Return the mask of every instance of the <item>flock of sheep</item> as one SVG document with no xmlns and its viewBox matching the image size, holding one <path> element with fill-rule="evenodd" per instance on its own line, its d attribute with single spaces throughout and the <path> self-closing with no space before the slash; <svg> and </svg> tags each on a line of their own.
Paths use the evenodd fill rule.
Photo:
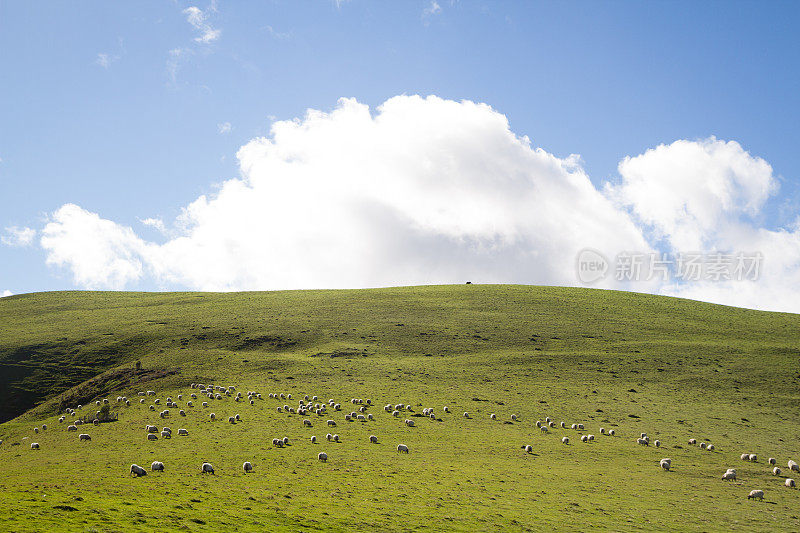
<svg viewBox="0 0 800 533">
<path fill-rule="evenodd" d="M 235 403 L 246 402 L 252 405 L 264 399 L 260 393 L 248 390 L 246 398 L 232 386 L 192 384 L 188 399 L 184 401 L 183 394 L 177 394 L 177 400 L 185 403 L 187 408 L 193 408 L 199 394 L 212 401 L 232 398 Z M 296 414 L 308 418 L 313 414 L 320 418 L 325 418 L 327 427 L 337 427 L 337 422 L 328 416 L 328 408 L 335 412 L 342 412 L 342 405 L 333 399 L 322 402 L 315 396 L 305 395 L 294 408 L 287 403 L 276 407 L 277 413 Z M 345 421 L 365 423 L 374 420 L 374 414 L 366 412 L 374 405 L 371 399 L 352 398 L 349 402 L 358 408 L 344 415 Z M 172 439 L 172 428 L 146 424 L 145 428 L 146 440 Z M 397 419 L 402 412 L 415 413 L 414 408 L 410 404 L 386 404 L 382 409 Z M 179 417 L 187 417 L 186 413 L 170 396 L 164 401 L 167 408 L 158 412 L 161 419 L 171 418 L 171 409 L 178 409 Z M 580 441 L 586 443 L 595 441 L 596 435 L 584 433 L 584 423 L 573 423 L 568 428 L 581 432 Z M 548 433 L 550 428 L 559 427 L 549 416 L 543 420 L 537 420 L 536 425 L 542 433 Z M 293 399 L 291 393 L 269 393 L 269 400 L 289 401 Z M 130 474 L 139 477 L 148 474 L 144 468 L 133 463 L 130 467 Z M 156 391 L 149 390 L 138 393 L 140 403 L 145 405 L 147 397 L 156 396 Z M 663 457 L 659 462 L 659 467 L 665 471 L 671 471 L 672 459 Z M 774 476 L 780 476 L 782 472 L 775 458 L 768 458 Z M 165 472 L 164 462 L 154 460 L 149 467 L 154 472 Z M 650 437 L 644 432 L 635 441 L 638 445 L 651 446 Z M 273 438 L 272 444 L 279 447 L 289 446 L 289 437 Z M 729 468 L 722 476 L 722 480 L 736 480 L 736 468 Z M 746 498 L 763 500 L 764 490 L 751 490 Z M 422 416 L 439 421 L 433 408 L 423 408 Z M 200 473 L 214 474 L 214 467 L 208 462 L 202 462 Z M 743 453 L 739 458 L 744 461 L 757 462 L 759 457 L 753 453 Z M 67 426 L 67 431 L 76 432 L 84 420 L 79 418 Z M 615 430 L 600 427 L 599 434 L 609 437 L 615 437 Z M 698 446 L 705 451 L 715 451 L 715 445 L 701 441 Z M 247 475 L 254 470 L 251 461 L 245 461 L 241 467 Z M 787 464 L 790 472 L 800 472 L 800 468 L 795 461 L 789 460 Z M 161 403 L 161 399 L 155 397 L 147 409 L 154 412 Z M 341 442 L 339 434 L 326 433 L 327 442 Z M 409 446 L 400 442 L 396 447 L 397 453 L 409 453 Z M 243 420 L 238 413 L 228 417 L 228 423 L 235 424 Z M 117 396 L 116 401 L 130 407 L 131 402 L 126 396 Z M 318 452 L 317 457 L 319 461 L 326 462 L 328 458 L 327 452 Z M 79 405 L 73 409 L 67 409 L 67 414 L 73 416 L 84 407 Z M 91 435 L 81 432 L 79 442 L 91 441 Z M 787 477 L 784 482 L 785 487 L 795 487 L 795 480 Z M 182 428 L 177 430 L 177 436 L 189 436 L 188 429 Z M 312 419 L 303 418 L 303 427 L 313 427 Z M 414 419 L 406 418 L 403 423 L 409 427 L 415 427 Z M 98 426 L 101 412 L 97 411 L 92 423 Z M 369 435 L 370 444 L 378 444 L 378 436 Z M 530 445 L 523 445 L 524 452 L 532 453 L 534 448 Z M 40 449 L 39 442 L 32 442 L 30 446 L 34 451 Z M 95 402 L 97 406 L 110 403 L 107 398 Z M 564 435 L 560 441 L 569 446 L 570 438 Z M 215 412 L 210 412 L 207 417 L 212 421 L 217 419 Z M 319 442 L 317 436 L 313 435 L 309 438 L 312 444 Z M 497 413 L 490 413 L 489 420 L 498 420 Z M 519 415 L 511 414 L 510 419 L 515 422 L 520 419 Z M 657 448 L 663 446 L 659 440 L 654 440 L 653 445 Z M 688 445 L 697 445 L 697 440 L 693 438 L 688 441 Z M 209 401 L 202 401 L 202 408 L 209 408 Z M 449 406 L 444 406 L 443 413 L 451 413 Z M 559 428 L 568 429 L 567 424 L 562 421 Z M 63 424 L 66 419 L 65 414 L 58 419 Z M 467 419 L 471 418 L 467 411 L 462 416 Z M 47 430 L 47 424 L 42 424 L 41 431 Z M 34 433 L 39 434 L 40 428 L 35 426 Z"/>
</svg>

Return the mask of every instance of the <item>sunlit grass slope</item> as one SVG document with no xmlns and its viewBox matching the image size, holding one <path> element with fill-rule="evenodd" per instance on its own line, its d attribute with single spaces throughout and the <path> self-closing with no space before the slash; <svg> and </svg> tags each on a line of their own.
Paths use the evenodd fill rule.
<svg viewBox="0 0 800 533">
<path fill-rule="evenodd" d="M 649 295 L 570 288 L 466 285 L 343 291 L 299 291 L 244 293 L 43 293 L 0 299 L 0 408 L 7 417 L 26 413 L 0 426 L 0 522 L 10 531 L 277 530 L 469 530 L 492 531 L 587 530 L 800 530 L 800 492 L 783 486 L 788 459 L 800 460 L 800 316 L 759 312 Z M 87 444 L 57 421 L 62 405 L 88 404 L 80 413 L 95 412 L 94 399 L 110 397 L 120 421 L 79 428 L 93 437 Z M 254 404 L 199 398 L 192 409 L 185 406 L 192 382 L 231 385 L 263 394 Z M 322 417 L 277 413 L 277 406 L 296 404 L 306 394 L 339 401 L 344 409 Z M 135 393 L 150 389 L 162 400 L 182 394 L 187 416 L 161 420 Z M 374 422 L 345 422 L 344 413 L 356 410 L 350 398 L 372 399 Z M 146 442 L 145 424 L 189 429 L 189 436 Z M 585 423 L 586 432 L 557 428 L 543 435 L 534 423 L 549 416 L 557 422 Z M 127 475 L 131 462 L 148 468 L 153 459 L 165 462 L 166 472 L 137 479 Z M 635 445 L 641 431 L 662 442 L 662 449 Z M 396 418 L 381 409 L 386 403 L 413 405 Z M 413 429 L 402 421 L 432 406 L 439 420 L 415 416 Z M 686 444 L 691 437 L 716 444 L 713 453 Z M 747 501 L 747 493 L 756 487 L 765 491 L 765 502 Z M 728 466 L 739 469 L 737 483 L 719 479 Z M 777 457 L 784 475 L 773 476 L 766 457 Z M 292 444 L 282 450 L 272 445 L 272 438 L 288 436 Z M 200 474 L 202 461 L 214 463 L 215 477 Z M 743 452 L 759 453 L 758 463 L 740 462 Z M 660 471 L 658 460 L 672 457 L 672 472 Z M 271 392 L 293 394 L 293 401 L 269 399 Z M 328 431 L 342 436 L 339 445 L 324 440 Z M 117 406 L 117 395 L 129 396 L 132 407 Z M 582 433 L 596 434 L 595 443 L 580 443 Z M 245 459 L 256 469 L 248 476 L 240 469 Z M 395 453 L 400 442 L 410 446 L 410 455 Z M 600 435 L 600 427 L 616 430 L 616 438 Z M 227 417 L 239 413 L 243 421 L 232 426 Z M 329 455 L 327 464 L 316 460 L 320 450 Z M 130 370 L 141 360 L 141 372 Z"/>
</svg>

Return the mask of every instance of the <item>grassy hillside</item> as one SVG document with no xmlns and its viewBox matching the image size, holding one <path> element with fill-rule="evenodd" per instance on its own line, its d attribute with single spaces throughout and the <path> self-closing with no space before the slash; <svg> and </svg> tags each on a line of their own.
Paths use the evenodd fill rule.
<svg viewBox="0 0 800 533">
<path fill-rule="evenodd" d="M 0 426 L 0 520 L 14 531 L 90 528 L 112 531 L 231 528 L 242 530 L 447 530 L 636 529 L 747 530 L 800 529 L 799 495 L 771 473 L 765 458 L 773 455 L 785 469 L 787 459 L 800 460 L 800 316 L 759 312 L 655 296 L 583 289 L 471 285 L 348 291 L 294 291 L 263 293 L 45 293 L 0 299 L 0 409 L 7 417 L 28 412 Z M 135 400 L 130 408 L 118 408 L 120 421 L 82 429 L 93 437 L 83 444 L 56 421 L 63 407 L 121 394 Z M 211 399 L 209 408 L 185 406 L 191 382 L 215 383 L 263 393 L 253 405 Z M 344 409 L 321 418 L 277 413 L 277 406 L 296 403 L 305 393 L 338 400 Z M 163 421 L 138 401 L 137 390 L 155 389 L 161 399 L 182 393 L 187 416 Z M 581 422 L 598 440 L 581 444 L 578 431 L 556 428 L 544 436 L 534 424 L 548 416 L 568 423 Z M 352 397 L 373 399 L 374 422 L 344 422 Z M 189 436 L 147 443 L 143 428 L 147 423 L 190 430 Z M 164 461 L 168 471 L 133 480 L 126 473 L 131 462 L 147 467 L 153 459 Z M 410 403 L 415 410 L 395 418 L 381 409 L 385 403 Z M 335 419 L 342 444 L 325 443 L 326 419 Z M 634 444 L 641 431 L 664 442 L 662 450 Z M 439 421 L 415 416 L 416 428 L 402 423 L 425 408 L 434 406 Z M 685 444 L 690 437 L 716 444 L 713 453 Z M 765 503 L 748 501 L 745 497 L 753 487 L 766 490 Z M 724 482 L 719 478 L 728 466 L 739 469 L 739 482 Z M 201 476 L 198 468 L 204 459 L 215 464 L 216 477 Z M 759 463 L 741 463 L 739 453 L 758 452 Z M 293 445 L 279 450 L 271 439 L 288 435 Z M 268 399 L 270 392 L 293 393 L 294 401 Z M 672 457 L 673 472 L 660 471 L 658 459 Z M 255 473 L 246 476 L 240 471 L 243 460 L 253 461 Z M 400 441 L 412 448 L 408 456 L 393 451 Z M 615 428 L 617 437 L 600 436 L 599 427 Z M 228 425 L 227 416 L 241 413 L 242 423 Z M 50 429 L 35 435 L 31 429 L 44 422 Z M 316 461 L 319 450 L 329 454 L 327 464 Z M 303 428 L 302 418 L 312 418 L 313 428 Z M 30 441 L 40 442 L 42 450 L 30 451 Z M 324 443 L 311 445 L 310 435 L 321 437 Z M 369 445 L 370 434 L 378 435 L 380 444 Z M 210 422 L 209 411 L 224 419 Z M 532 455 L 520 448 L 531 443 Z M 140 359 L 142 371 L 131 370 Z"/>
</svg>

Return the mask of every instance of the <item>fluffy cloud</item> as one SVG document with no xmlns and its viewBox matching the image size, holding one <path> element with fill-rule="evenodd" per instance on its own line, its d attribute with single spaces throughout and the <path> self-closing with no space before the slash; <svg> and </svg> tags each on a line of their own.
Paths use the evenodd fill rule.
<svg viewBox="0 0 800 533">
<path fill-rule="evenodd" d="M 0 293 L 0 298 L 5 297 L 12 296 L 13 294 L 12 292 L 8 290 L 5 290 Z"/>
<path fill-rule="evenodd" d="M 31 245 L 37 233 L 35 229 L 27 227 L 10 226 L 5 228 L 5 234 L 0 237 L 0 242 L 8 246 L 23 247 Z"/>
<path fill-rule="evenodd" d="M 183 10 L 187 21 L 201 34 L 193 40 L 199 43 L 207 44 L 218 40 L 221 34 L 221 30 L 213 28 L 207 21 L 208 17 L 207 13 L 194 5 Z M 210 10 L 215 11 L 213 7 Z"/>
<path fill-rule="evenodd" d="M 232 127 L 230 122 L 223 122 L 225 123 L 220 123 L 217 125 L 218 129 L 218 133 L 224 135 L 230 133 L 232 129 Z"/>
<path fill-rule="evenodd" d="M 474 280 L 574 284 L 574 260 L 579 249 L 589 246 L 611 254 L 621 249 L 650 250 L 630 218 L 593 187 L 575 156 L 563 160 L 531 145 L 530 141 L 511 132 L 505 117 L 484 104 L 448 101 L 435 97 L 401 96 L 386 101 L 373 116 L 367 106 L 346 98 L 329 114 L 310 109 L 303 120 L 274 122 L 269 138 L 254 139 L 237 152 L 242 178 L 225 182 L 213 197 L 202 196 L 185 208 L 174 229 L 179 234 L 162 244 L 145 242 L 130 230 L 72 205 L 62 207 L 45 229 L 42 243 L 51 264 L 70 266 L 78 285 L 119 288 L 147 274 L 162 283 L 206 290 L 264 289 L 315 287 L 358 287 Z"/>
<path fill-rule="evenodd" d="M 510 131 L 506 117 L 484 104 L 400 95 L 372 110 L 352 99 L 342 99 L 330 113 L 310 109 L 302 119 L 274 122 L 268 137 L 253 139 L 237 152 L 242 177 L 224 182 L 216 194 L 195 199 L 169 226 L 155 218 L 142 221 L 162 232 L 165 242 L 148 242 L 131 229 L 69 204 L 55 212 L 41 234 L 48 263 L 69 268 L 77 285 L 93 288 L 122 288 L 144 278 L 168 287 L 215 290 L 361 287 L 474 281 L 566 285 L 579 285 L 575 270 L 577 253 L 589 246 L 611 259 L 624 250 L 644 253 L 693 251 L 760 252 L 764 258 L 758 280 L 718 282 L 616 282 L 612 273 L 594 286 L 656 292 L 749 307 L 800 311 L 793 287 L 800 285 L 800 225 L 771 231 L 758 224 L 766 200 L 778 190 L 771 166 L 736 143 L 710 139 L 665 144 L 619 163 L 619 182 L 596 189 L 583 170 L 578 155 L 560 159 Z"/>
</svg>

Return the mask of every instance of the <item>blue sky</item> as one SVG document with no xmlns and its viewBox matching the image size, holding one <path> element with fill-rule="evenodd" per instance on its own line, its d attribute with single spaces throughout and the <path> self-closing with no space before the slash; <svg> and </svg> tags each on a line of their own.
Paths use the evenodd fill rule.
<svg viewBox="0 0 800 533">
<path fill-rule="evenodd" d="M 258 137 L 267 136 L 274 121 L 302 120 L 308 108 L 331 113 L 341 97 L 353 98 L 376 115 L 378 106 L 397 95 L 434 95 L 444 100 L 483 102 L 507 119 L 511 132 L 559 159 L 580 153 L 584 173 L 597 189 L 620 181 L 618 162 L 679 140 L 733 140 L 748 154 L 771 165 L 770 180 L 780 187 L 756 210 L 743 215 L 756 230 L 791 231 L 800 210 L 798 191 L 800 153 L 795 146 L 800 116 L 800 42 L 796 34 L 800 6 L 792 2 L 480 2 L 439 0 L 418 2 L 222 2 L 215 4 L 171 1 L 130 4 L 119 2 L 0 2 L 0 228 L 29 228 L 37 232 L 29 244 L 0 245 L 0 294 L 76 288 L 180 289 L 216 287 L 176 274 L 131 276 L 123 285 L 78 281 L 72 259 L 46 265 L 54 251 L 39 244 L 42 229 L 62 205 L 71 204 L 132 231 L 145 242 L 160 244 L 176 236 L 141 223 L 151 217 L 173 225 L 183 209 L 204 194 L 214 196 L 223 182 L 242 177 L 236 151 Z M 254 281 L 223 288 L 276 288 L 327 285 L 322 278 L 263 286 Z M 539 272 L 527 277 L 511 272 L 493 281 L 560 282 Z M 462 272 L 444 267 L 438 279 L 419 278 L 419 282 L 459 280 Z M 382 280 L 367 277 L 344 284 L 369 286 Z M 664 230 L 647 242 L 659 250 Z M 419 267 L 444 250 L 433 247 Z M 624 210 L 635 212 L 629 197 Z M 791 261 L 780 272 L 793 272 Z M 413 272 L 401 279 L 414 282 Z"/>
</svg>

